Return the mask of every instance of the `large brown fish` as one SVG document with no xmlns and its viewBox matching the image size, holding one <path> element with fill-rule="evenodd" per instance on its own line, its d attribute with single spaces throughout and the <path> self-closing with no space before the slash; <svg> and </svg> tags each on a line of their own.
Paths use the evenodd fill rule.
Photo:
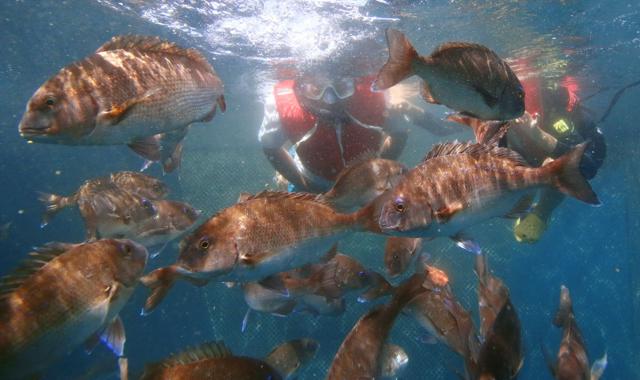
<svg viewBox="0 0 640 380">
<path fill-rule="evenodd" d="M 457 300 L 450 288 L 447 274 L 440 269 L 427 265 L 425 269 L 426 279 L 424 283 L 426 291 L 413 299 L 406 307 L 405 312 L 416 320 L 430 334 L 449 347 L 464 358 L 470 355 L 475 355 L 479 346 L 475 333 L 475 328 L 470 314 Z"/>
<path fill-rule="evenodd" d="M 62 69 L 39 88 L 29 101 L 19 127 L 21 137 L 37 142 L 73 145 L 114 145 L 127 144 L 137 153 L 152 161 L 161 161 L 166 172 L 174 170 L 179 164 L 180 156 L 172 153 L 182 151 L 181 142 L 189 125 L 196 122 L 208 122 L 214 117 L 217 104 L 224 112 L 225 108 L 222 82 L 204 56 L 195 49 L 185 49 L 156 37 L 136 36 L 116 36 L 103 45 L 93 54 Z"/>
<path fill-rule="evenodd" d="M 461 234 L 464 229 L 494 217 L 510 216 L 519 212 L 524 200 L 530 200 L 531 191 L 548 186 L 590 204 L 599 204 L 598 198 L 580 172 L 579 165 L 586 145 L 581 144 L 568 153 L 555 160 L 540 167 L 529 167 L 518 154 L 508 149 L 478 144 L 455 143 L 437 144 L 421 163 L 404 176 L 395 188 L 382 195 L 376 202 L 368 207 L 384 233 L 407 237 L 429 237 L 448 236 L 453 238 L 464 248 L 477 253 L 479 248 Z"/>
<path fill-rule="evenodd" d="M 157 269 L 143 278 L 143 284 L 152 290 L 145 306 L 146 311 L 153 310 L 176 280 L 182 278 L 201 286 L 212 280 L 220 281 L 243 282 L 257 281 L 273 274 L 300 267 L 318 261 L 337 242 L 354 231 L 364 229 L 364 223 L 369 223 L 369 216 L 363 213 L 339 214 L 331 206 L 317 200 L 314 194 L 263 192 L 238 203 L 219 212 L 183 239 L 177 264 Z M 375 230 L 375 225 L 367 228 Z"/>
<path fill-rule="evenodd" d="M 516 118 L 522 115 L 525 109 L 523 88 L 519 80 L 505 61 L 499 58 L 495 52 L 482 45 L 462 42 L 449 42 L 438 47 L 430 56 L 420 57 L 405 35 L 398 30 L 388 29 L 386 34 L 389 51 L 389 59 L 379 72 L 374 88 L 380 90 L 384 90 L 413 75 L 418 75 L 424 80 L 423 97 L 427 102 L 444 105 L 457 111 L 485 120 L 507 120 Z"/>
<path fill-rule="evenodd" d="M 480 326 L 480 336 L 482 343 L 477 356 L 477 360 L 468 370 L 474 379 L 482 380 L 486 379 L 503 380 L 515 379 L 523 363 L 523 349 L 521 339 L 521 325 L 516 311 L 510 300 L 509 290 L 500 279 L 490 274 L 485 255 L 480 254 L 476 258 L 475 269 L 479 279 L 478 288 L 478 297 L 479 313 L 481 321 Z"/>
<path fill-rule="evenodd" d="M 200 379 L 205 380 L 247 380 L 266 379 L 277 380 L 290 378 L 304 365 L 312 359 L 318 347 L 318 343 L 310 339 L 300 339 L 283 343 L 275 349 L 262 360 L 243 356 L 236 356 L 221 342 L 207 343 L 172 356 L 160 362 L 146 366 L 145 371 L 139 380 L 159 380 L 163 379 L 178 380 Z"/>
<path fill-rule="evenodd" d="M 407 170 L 404 165 L 396 161 L 385 159 L 376 158 L 357 163 L 344 169 L 339 175 L 333 187 L 327 192 L 319 197 L 330 203 L 340 212 L 351 212 L 365 205 L 395 185 L 399 179 Z"/>
<path fill-rule="evenodd" d="M 569 290 L 563 285 L 561 288 L 559 307 L 553 323 L 558 327 L 563 328 L 563 336 L 557 356 L 557 361 L 554 365 L 545 350 L 545 358 L 554 378 L 558 380 L 597 380 L 602 376 L 607 364 L 607 355 L 596 361 L 590 369 L 586 348 L 582 335 L 576 321 L 572 306 Z"/>
<path fill-rule="evenodd" d="M 102 334 L 102 338 L 117 355 L 122 356 L 125 338 L 123 326 L 118 314 L 131 295 L 145 267 L 148 255 L 145 247 L 128 240 L 101 240 L 82 244 L 52 243 L 31 253 L 31 257 L 17 270 L 0 281 L 0 377 L 4 379 L 18 379 L 39 373 L 56 360 L 93 336 Z"/>
<path fill-rule="evenodd" d="M 332 380 L 355 379 L 376 379 L 381 376 L 385 359 L 383 358 L 385 343 L 397 316 L 404 307 L 413 299 L 427 290 L 422 286 L 425 279 L 424 274 L 415 274 L 399 287 L 396 290 L 392 299 L 389 304 L 375 308 L 360 319 L 352 329 L 341 345 L 334 359 L 326 379 Z"/>
</svg>

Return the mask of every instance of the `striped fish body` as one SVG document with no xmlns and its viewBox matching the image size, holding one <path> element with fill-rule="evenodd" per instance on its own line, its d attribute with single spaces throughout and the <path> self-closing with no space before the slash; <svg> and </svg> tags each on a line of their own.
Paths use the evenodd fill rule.
<svg viewBox="0 0 640 380">
<path fill-rule="evenodd" d="M 579 165 L 585 146 L 581 145 L 558 159 L 539 168 L 529 167 L 519 155 L 508 149 L 475 144 L 446 143 L 438 145 L 429 153 L 424 161 L 408 173 L 395 188 L 379 199 L 381 205 L 378 223 L 383 232 L 396 236 L 421 237 L 454 236 L 466 228 L 494 217 L 505 216 L 512 212 L 523 197 L 540 187 L 551 187 L 589 203 L 598 204 L 597 197 L 579 171 Z"/>
<path fill-rule="evenodd" d="M 0 302 L 0 377 L 9 379 L 21 378 L 40 371 L 113 321 L 132 293 L 146 263 L 147 253 L 144 248 L 128 240 L 101 240 L 83 244 L 53 244 L 32 253 L 29 260 L 13 274 L 2 278 Z"/>
<path fill-rule="evenodd" d="M 285 271 L 318 261 L 338 241 L 353 230 L 355 221 L 351 215 L 339 214 L 326 204 L 315 200 L 315 195 L 307 194 L 264 192 L 242 202 L 223 210 L 202 225 L 183 241 L 178 264 L 182 268 L 224 281 L 256 281 L 269 275 Z"/>
<path fill-rule="evenodd" d="M 30 100 L 20 126 L 22 136 L 40 142 L 87 145 L 128 144 L 138 139 L 183 128 L 194 122 L 206 120 L 212 117 L 216 103 L 221 100 L 223 88 L 222 83 L 211 66 L 199 52 L 191 49 L 184 49 L 155 37 L 129 36 L 119 36 L 106 43 L 93 54 L 64 68 L 40 87 Z"/>
</svg>

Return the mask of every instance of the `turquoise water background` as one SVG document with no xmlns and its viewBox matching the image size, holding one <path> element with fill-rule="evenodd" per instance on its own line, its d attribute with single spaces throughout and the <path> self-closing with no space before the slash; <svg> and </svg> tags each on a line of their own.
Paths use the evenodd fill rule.
<svg viewBox="0 0 640 380">
<path fill-rule="evenodd" d="M 0 274 L 8 273 L 34 247 L 50 241 L 82 241 L 84 232 L 78 211 L 61 213 L 46 229 L 39 229 L 41 210 L 36 191 L 70 194 L 85 180 L 115 171 L 139 169 L 142 161 L 125 147 L 77 147 L 29 144 L 18 136 L 17 127 L 28 99 L 39 85 L 68 63 L 86 56 L 115 34 L 154 34 L 205 52 L 226 85 L 227 113 L 217 115 L 212 123 L 194 126 L 187 137 L 182 169 L 163 178 L 172 190 L 171 198 L 186 200 L 209 215 L 232 204 L 240 191 L 256 192 L 272 184 L 273 172 L 258 144 L 257 133 L 262 117 L 262 93 L 274 83 L 278 67 L 292 60 L 321 59 L 370 37 L 384 47 L 383 30 L 390 26 L 405 31 L 424 55 L 442 41 L 463 40 L 486 44 L 505 57 L 536 51 L 540 58 L 542 75 L 551 79 L 568 71 L 580 78 L 586 94 L 609 88 L 585 104 L 597 114 L 603 113 L 616 88 L 640 79 L 640 3 L 629 1 L 552 1 L 524 2 L 434 1 L 173 1 L 4 1 L 0 3 L 0 187 L 0 225 L 11 222 L 7 238 L 0 241 Z M 592 362 L 606 351 L 610 362 L 603 379 L 640 379 L 640 153 L 639 149 L 640 89 L 633 88 L 623 96 L 601 128 L 608 142 L 608 158 L 592 184 L 604 205 L 595 209 L 570 199 L 562 204 L 542 240 L 536 245 L 520 245 L 513 240 L 510 221 L 494 220 L 470 231 L 488 253 L 491 268 L 507 283 L 522 322 L 526 357 L 519 379 L 550 379 L 539 348 L 541 343 L 556 352 L 561 333 L 551 325 L 561 283 L 569 287 Z M 371 307 L 348 298 L 348 310 L 342 317 L 312 317 L 301 313 L 285 319 L 253 313 L 247 333 L 239 330 L 246 309 L 240 290 L 213 283 L 205 289 L 179 283 L 158 310 L 146 318 L 138 315 L 147 293 L 140 288 L 122 313 L 127 332 L 127 355 L 134 370 L 189 345 L 211 340 L 224 340 L 235 353 L 261 357 L 285 339 L 307 336 L 317 339 L 322 347 L 312 364 L 298 376 L 302 379 L 323 378 L 340 343 L 358 318 Z M 452 369 L 461 369 L 461 361 L 441 345 L 425 345 L 422 331 L 406 317 L 400 317 L 389 340 L 406 348 L 411 361 L 402 379 L 455 379 Z M 477 311 L 473 259 L 444 239 L 424 244 L 434 263 L 449 272 L 456 295 L 469 310 Z M 101 348 L 88 357 L 80 348 L 48 371 L 46 379 L 65 379 L 79 376 L 98 363 L 114 364 L 108 350 Z M 345 241 L 339 249 L 382 272 L 383 238 L 359 234 Z M 413 129 L 401 160 L 411 166 L 440 139 L 421 129 Z M 177 255 L 177 241 L 150 263 L 149 269 L 172 263 Z M 470 139 L 463 130 L 445 139 Z M 371 61 L 386 58 L 383 48 Z M 162 175 L 156 166 L 150 174 Z"/>
</svg>

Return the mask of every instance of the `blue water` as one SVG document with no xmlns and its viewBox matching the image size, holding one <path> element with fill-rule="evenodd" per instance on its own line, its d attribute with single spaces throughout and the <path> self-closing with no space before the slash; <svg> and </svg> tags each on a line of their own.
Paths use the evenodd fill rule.
<svg viewBox="0 0 640 380">
<path fill-rule="evenodd" d="M 196 125 L 187 136 L 183 168 L 163 178 L 172 190 L 172 198 L 186 200 L 209 215 L 233 203 L 240 191 L 257 192 L 272 182 L 273 173 L 256 139 L 262 116 L 261 94 L 275 82 L 277 69 L 288 62 L 326 58 L 364 39 L 375 38 L 382 48 L 370 57 L 373 64 L 385 59 L 383 29 L 392 26 L 407 33 L 422 53 L 449 39 L 481 42 L 505 57 L 535 51 L 540 57 L 542 75 L 552 79 L 568 72 L 580 78 L 587 94 L 608 87 L 585 104 L 597 114 L 603 113 L 616 88 L 640 78 L 640 3 L 629 1 L 498 2 L 460 1 L 212 1 L 156 2 L 138 1 L 4 1 L 0 5 L 0 116 L 0 225 L 11 222 L 7 237 L 0 241 L 0 274 L 9 273 L 33 247 L 51 241 L 81 241 L 85 235 L 78 211 L 64 211 L 46 229 L 39 228 L 42 209 L 37 199 L 37 191 L 71 194 L 82 181 L 115 171 L 138 169 L 143 162 L 125 147 L 77 147 L 29 144 L 18 135 L 17 126 L 29 98 L 39 85 L 66 64 L 85 56 L 116 34 L 157 35 L 203 51 L 212 62 L 226 86 L 227 112 L 206 125 Z M 604 379 L 640 379 L 640 237 L 640 181 L 639 120 L 640 87 L 626 92 L 602 126 L 610 154 L 592 184 L 604 205 L 596 209 L 570 199 L 562 203 L 542 240 L 536 245 L 520 245 L 513 240 L 510 221 L 495 220 L 471 230 L 489 255 L 490 266 L 508 286 L 522 322 L 526 358 L 519 379 L 550 379 L 541 354 L 540 343 L 556 351 L 561 333 L 551 325 L 561 283 L 571 288 L 575 311 L 593 361 L 606 351 L 610 360 Z M 299 378 L 323 378 L 341 341 L 359 317 L 371 307 L 349 299 L 347 312 L 339 318 L 296 315 L 286 318 L 253 314 L 246 334 L 239 330 L 245 309 L 241 291 L 216 284 L 200 289 L 180 282 L 152 316 L 138 316 L 147 292 L 139 288 L 122 313 L 127 332 L 126 351 L 133 369 L 190 345 L 211 340 L 224 340 L 235 353 L 259 357 L 283 340 L 309 335 L 320 342 L 320 352 Z M 400 317 L 389 340 L 406 348 L 410 358 L 405 379 L 455 379 L 452 369 L 461 370 L 461 361 L 441 345 L 424 345 L 421 332 L 408 318 Z M 444 239 L 424 245 L 435 263 L 449 272 L 457 296 L 469 310 L 477 310 L 472 258 Z M 102 347 L 89 357 L 79 348 L 49 370 L 45 379 L 69 379 L 102 362 L 111 363 L 110 353 Z M 383 241 L 380 237 L 361 235 L 343 241 L 341 250 L 382 272 Z M 400 160 L 413 166 L 438 138 L 416 127 Z M 177 242 L 150 263 L 149 269 L 172 263 L 177 255 Z M 446 138 L 470 139 L 464 132 Z M 156 166 L 150 174 L 162 175 Z"/>
</svg>

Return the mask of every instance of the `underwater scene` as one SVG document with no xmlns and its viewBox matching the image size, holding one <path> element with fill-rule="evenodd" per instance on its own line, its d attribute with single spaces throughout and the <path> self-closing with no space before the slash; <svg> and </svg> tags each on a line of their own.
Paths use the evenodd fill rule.
<svg viewBox="0 0 640 380">
<path fill-rule="evenodd" d="M 206 0 L 79 0 L 39 1 L 7 0 L 0 3 L 0 148 L 0 379 L 640 379 L 640 136 L 636 128 L 640 109 L 640 2 L 604 1 Z"/>
</svg>

